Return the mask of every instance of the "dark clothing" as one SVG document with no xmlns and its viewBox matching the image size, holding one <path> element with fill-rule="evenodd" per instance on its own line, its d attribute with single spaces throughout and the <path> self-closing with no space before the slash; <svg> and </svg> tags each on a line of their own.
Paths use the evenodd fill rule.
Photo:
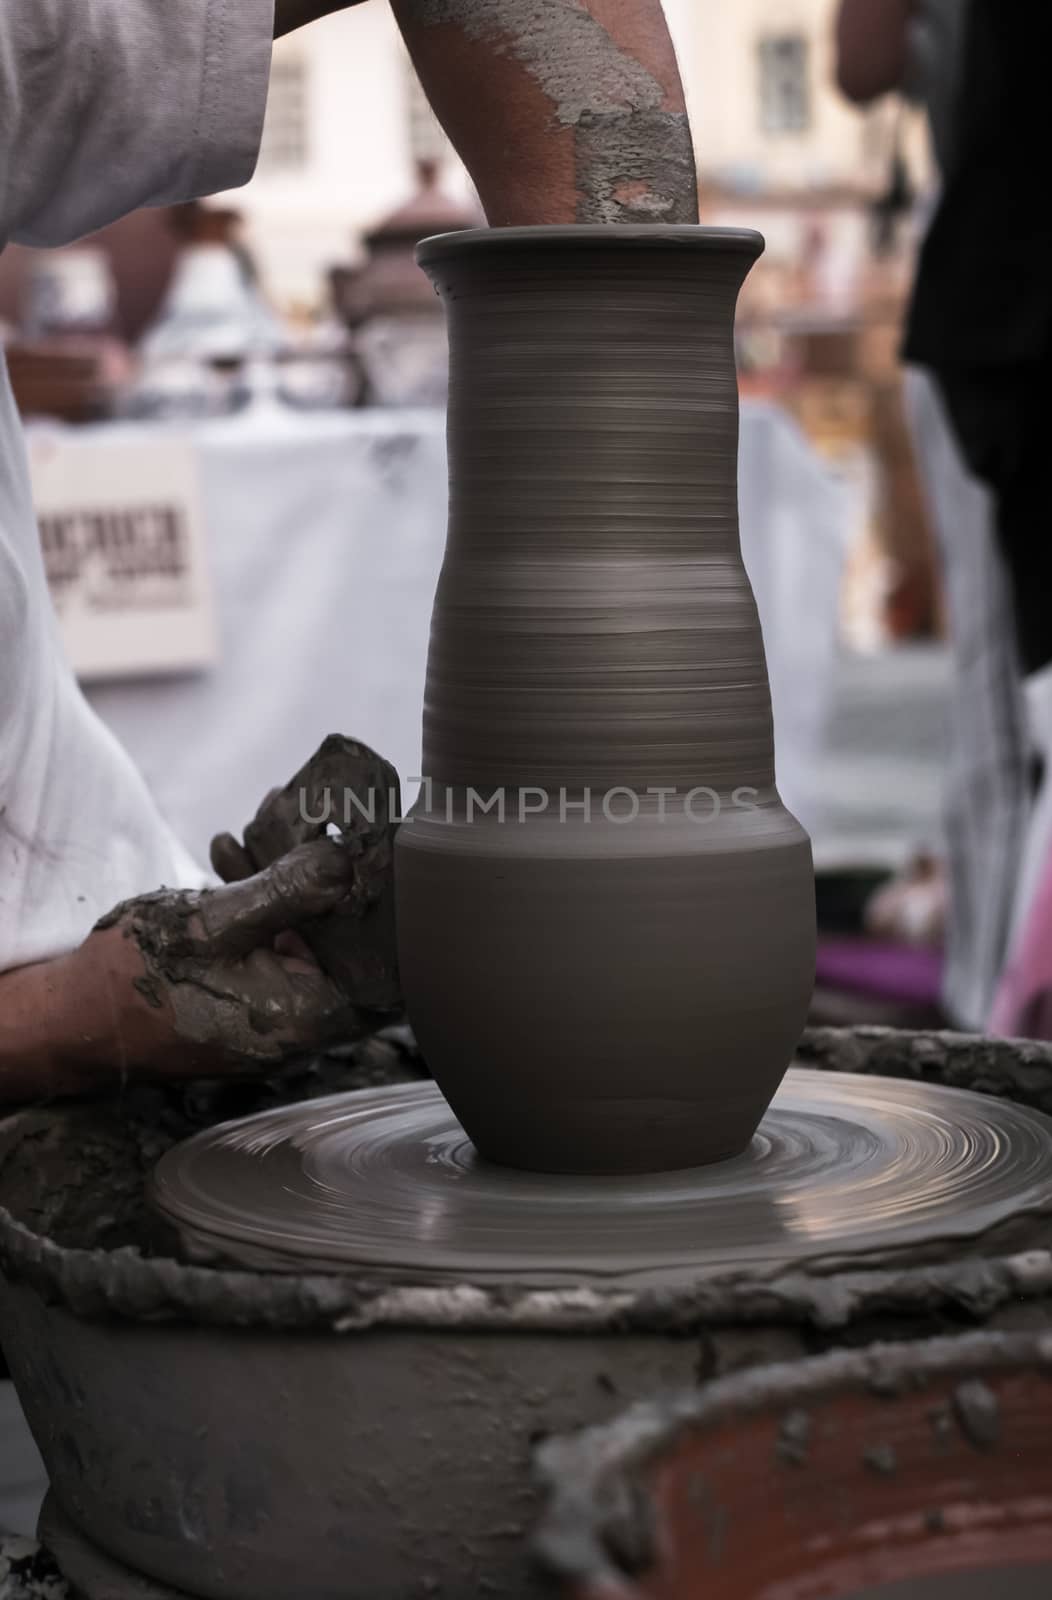
<svg viewBox="0 0 1052 1600">
<path fill-rule="evenodd" d="M 1052 58 L 1052 9 L 1047 0 L 971 0 L 965 37 L 954 159 L 922 251 L 905 350 L 909 360 L 935 368 L 988 369 L 1031 364 L 1048 349 L 1052 326 L 1052 208 L 1047 195 L 1050 118 L 1049 62 Z"/>
<path fill-rule="evenodd" d="M 999 534 L 1013 577 L 1021 654 L 1026 672 L 1052 662 L 1052 511 L 1048 432 L 1043 420 L 1052 400 L 1052 206 L 1047 197 L 1050 139 L 1048 64 L 1052 57 L 1052 7 L 1047 0 L 971 0 L 965 41 L 955 159 L 921 255 L 905 348 L 906 359 L 928 367 L 937 379 L 968 464 L 997 494 Z"/>
<path fill-rule="evenodd" d="M 1022 366 L 970 372 L 953 368 L 935 374 L 962 451 L 972 471 L 995 490 L 998 538 L 1011 575 L 1018 647 L 1023 673 L 1037 672 L 1052 660 L 1052 442 L 1046 418 L 1050 408 L 1049 386 L 1052 381 L 1052 364 L 1047 359 Z"/>
</svg>

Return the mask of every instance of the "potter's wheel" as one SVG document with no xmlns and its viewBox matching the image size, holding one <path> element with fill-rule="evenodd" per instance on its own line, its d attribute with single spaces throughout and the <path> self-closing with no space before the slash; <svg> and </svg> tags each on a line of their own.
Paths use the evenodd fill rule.
<svg viewBox="0 0 1052 1600">
<path fill-rule="evenodd" d="M 409 1282 L 504 1282 L 536 1287 L 596 1283 L 674 1285 L 736 1270 L 773 1271 L 797 1264 L 871 1257 L 914 1259 L 943 1242 L 965 1243 L 1014 1220 L 1052 1215 L 1052 1120 L 1009 1102 L 928 1084 L 798 1069 L 790 1072 L 749 1149 L 735 1160 L 689 1171 L 633 1178 L 557 1178 L 490 1166 L 479 1159 L 437 1088 L 430 1084 L 373 1089 L 282 1108 L 206 1131 L 166 1154 L 154 1172 L 153 1199 L 195 1257 L 279 1270 L 357 1271 Z"/>
<path fill-rule="evenodd" d="M 166 1585 L 161 1585 L 121 1564 L 93 1543 L 65 1516 L 51 1490 L 44 1501 L 38 1525 L 38 1538 L 71 1587 L 69 1600 L 191 1600 L 186 1595 Z M 64 1596 L 68 1591 L 55 1585 L 56 1594 Z"/>
</svg>

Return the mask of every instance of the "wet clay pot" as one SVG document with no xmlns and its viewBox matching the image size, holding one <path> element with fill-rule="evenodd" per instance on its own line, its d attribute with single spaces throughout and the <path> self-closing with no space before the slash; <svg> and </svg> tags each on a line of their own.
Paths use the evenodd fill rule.
<svg viewBox="0 0 1052 1600">
<path fill-rule="evenodd" d="M 782 1078 L 804 1020 L 813 979 L 814 903 L 810 843 L 775 791 L 769 691 L 758 616 L 739 550 L 736 485 L 738 418 L 732 327 L 738 290 L 763 241 L 753 232 L 704 228 L 583 226 L 472 231 L 425 240 L 417 253 L 447 307 L 451 350 L 449 539 L 433 617 L 424 717 L 423 790 L 395 845 L 400 965 L 410 1018 L 435 1077 L 480 1153 L 501 1164 L 563 1172 L 659 1171 L 727 1158 L 746 1147 Z"/>
<path fill-rule="evenodd" d="M 543 1445 L 539 1461 L 553 1498 L 538 1541 L 539 1555 L 578 1600 L 824 1600 L 1043 1600 L 1052 1592 L 1052 1503 L 1048 1491 L 1048 1440 L 1052 1422 L 1052 1337 L 977 1335 L 830 1355 L 795 1365 L 761 1367 L 682 1396 L 636 1407 L 612 1425 Z"/>
</svg>

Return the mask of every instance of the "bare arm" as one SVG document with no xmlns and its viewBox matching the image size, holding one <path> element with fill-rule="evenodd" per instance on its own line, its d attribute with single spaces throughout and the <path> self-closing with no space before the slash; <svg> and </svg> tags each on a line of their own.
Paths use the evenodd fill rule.
<svg viewBox="0 0 1052 1600">
<path fill-rule="evenodd" d="M 908 25 L 915 7 L 915 0 L 841 0 L 836 26 L 837 83 L 845 97 L 858 104 L 865 104 L 900 87 L 906 75 L 908 48 Z"/>
<path fill-rule="evenodd" d="M 99 1017 L 100 985 L 78 970 L 74 956 L 69 956 L 0 974 L 0 1106 L 28 1099 L 75 1094 L 90 1075 L 90 1036 L 104 1033 L 116 1046 L 116 1036 L 108 1022 L 102 1028 Z"/>
<path fill-rule="evenodd" d="M 0 974 L 0 1105 L 56 1097 L 83 1095 L 118 1084 L 123 1073 L 159 1056 L 159 1040 L 167 1056 L 180 1048 L 171 1014 L 154 1009 L 134 985 L 145 980 L 144 961 L 117 929 L 94 935 L 69 955 Z"/>
<path fill-rule="evenodd" d="M 697 222 L 696 170 L 681 81 L 660 0 L 391 0 L 392 8 L 431 104 L 472 176 L 491 225 L 590 222 Z"/>
</svg>

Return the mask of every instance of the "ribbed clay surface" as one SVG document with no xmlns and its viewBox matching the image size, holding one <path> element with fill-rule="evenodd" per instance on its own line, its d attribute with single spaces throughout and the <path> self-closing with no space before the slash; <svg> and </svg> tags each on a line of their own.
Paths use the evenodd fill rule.
<svg viewBox="0 0 1052 1600">
<path fill-rule="evenodd" d="M 736 490 L 738 409 L 733 350 L 734 305 L 741 282 L 763 244 L 756 234 L 721 229 L 597 227 L 497 230 L 427 240 L 419 252 L 447 307 L 451 342 L 449 538 L 432 627 L 424 722 L 424 772 L 432 781 L 397 841 L 400 962 L 410 1014 L 431 1068 L 479 1148 L 499 1162 L 562 1171 L 656 1170 L 714 1160 L 742 1150 L 777 1087 L 804 1019 L 813 970 L 813 894 L 809 843 L 774 791 L 770 702 L 757 613 L 739 552 Z"/>
</svg>

